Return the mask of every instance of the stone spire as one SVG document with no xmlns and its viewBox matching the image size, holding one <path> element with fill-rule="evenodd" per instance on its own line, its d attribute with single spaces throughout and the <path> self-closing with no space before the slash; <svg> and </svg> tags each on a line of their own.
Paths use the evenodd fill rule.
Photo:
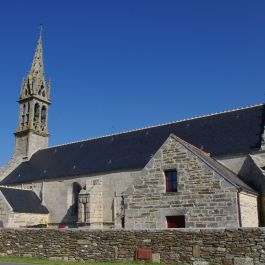
<svg viewBox="0 0 265 265">
<path fill-rule="evenodd" d="M 28 75 L 30 79 L 36 81 L 34 82 L 38 82 L 45 83 L 44 72 L 43 56 L 42 37 L 42 26 L 40 29 L 39 37 L 32 64 L 31 69 Z"/>
<path fill-rule="evenodd" d="M 35 95 L 40 97 L 49 101 L 49 83 L 47 86 L 45 79 L 44 67 L 43 58 L 42 35 L 42 28 L 41 26 L 37 44 L 31 68 L 27 75 L 27 78 L 23 80 L 21 92 L 20 99 L 22 99 L 29 96 Z"/>
<path fill-rule="evenodd" d="M 46 83 L 45 78 L 43 58 L 42 35 L 42 27 L 41 27 L 31 68 L 26 77 L 22 82 L 21 90 L 19 100 L 20 107 L 19 116 L 19 123 L 15 134 L 16 138 L 16 142 L 15 155 L 19 155 L 24 157 L 28 157 L 37 150 L 48 146 L 48 108 L 50 104 L 50 82 Z"/>
</svg>

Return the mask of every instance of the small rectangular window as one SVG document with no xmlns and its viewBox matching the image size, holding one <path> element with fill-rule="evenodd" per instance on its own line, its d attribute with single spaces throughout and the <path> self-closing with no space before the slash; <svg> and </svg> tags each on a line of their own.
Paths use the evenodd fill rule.
<svg viewBox="0 0 265 265">
<path fill-rule="evenodd" d="M 185 216 L 168 216 L 166 217 L 167 223 L 167 228 L 185 228 Z"/>
<path fill-rule="evenodd" d="M 177 192 L 177 171 L 175 170 L 167 170 L 166 172 L 165 170 L 166 184 L 166 192 Z"/>
<path fill-rule="evenodd" d="M 125 218 L 124 215 L 121 219 L 122 228 L 125 228 Z"/>
</svg>

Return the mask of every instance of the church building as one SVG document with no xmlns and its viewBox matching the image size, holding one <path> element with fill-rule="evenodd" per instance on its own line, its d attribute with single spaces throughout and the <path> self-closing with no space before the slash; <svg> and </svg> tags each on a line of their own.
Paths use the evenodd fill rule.
<svg viewBox="0 0 265 265">
<path fill-rule="evenodd" d="M 265 105 L 262 104 L 173 122 L 57 146 L 49 147 L 48 114 L 50 103 L 50 84 L 45 78 L 43 59 L 42 34 L 40 33 L 31 69 L 22 83 L 19 99 L 19 119 L 15 137 L 15 148 L 13 157 L 7 164 L 0 168 L 0 227 L 26 227 L 51 226 L 85 227 L 91 229 L 154 229 L 177 228 L 210 228 L 221 227 L 228 228 L 265 226 L 265 146 L 264 139 Z"/>
</svg>

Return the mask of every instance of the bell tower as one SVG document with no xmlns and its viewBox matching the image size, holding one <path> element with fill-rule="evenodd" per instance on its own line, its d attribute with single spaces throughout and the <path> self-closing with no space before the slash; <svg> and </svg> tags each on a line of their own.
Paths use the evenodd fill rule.
<svg viewBox="0 0 265 265">
<path fill-rule="evenodd" d="M 39 149 L 48 147 L 48 110 L 50 103 L 50 82 L 47 83 L 45 79 L 43 59 L 42 34 L 42 29 L 41 27 L 38 41 L 31 68 L 26 77 L 22 82 L 20 96 L 18 101 L 19 103 L 19 120 L 17 129 L 15 133 L 15 150 L 14 157 L 28 158 Z"/>
</svg>

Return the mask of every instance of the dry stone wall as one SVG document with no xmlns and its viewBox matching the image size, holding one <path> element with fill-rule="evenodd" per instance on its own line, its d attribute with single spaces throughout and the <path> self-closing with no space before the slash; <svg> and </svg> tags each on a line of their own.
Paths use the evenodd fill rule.
<svg viewBox="0 0 265 265">
<path fill-rule="evenodd" d="M 135 256 L 135 252 L 136 248 L 151 248 L 153 260 L 162 263 L 174 263 L 198 265 L 209 265 L 213 264 L 232 265 L 258 265 L 265 264 L 265 228 L 245 228 L 243 229 L 231 229 L 227 230 L 217 229 L 203 229 L 199 230 L 193 229 L 144 230 L 133 231 L 125 230 L 69 230 L 33 229 L 10 230 L 6 229 L 0 230 L 0 255 L 48 258 L 52 260 L 58 259 L 84 261 L 82 260 L 96 261 L 133 260 Z"/>
</svg>

